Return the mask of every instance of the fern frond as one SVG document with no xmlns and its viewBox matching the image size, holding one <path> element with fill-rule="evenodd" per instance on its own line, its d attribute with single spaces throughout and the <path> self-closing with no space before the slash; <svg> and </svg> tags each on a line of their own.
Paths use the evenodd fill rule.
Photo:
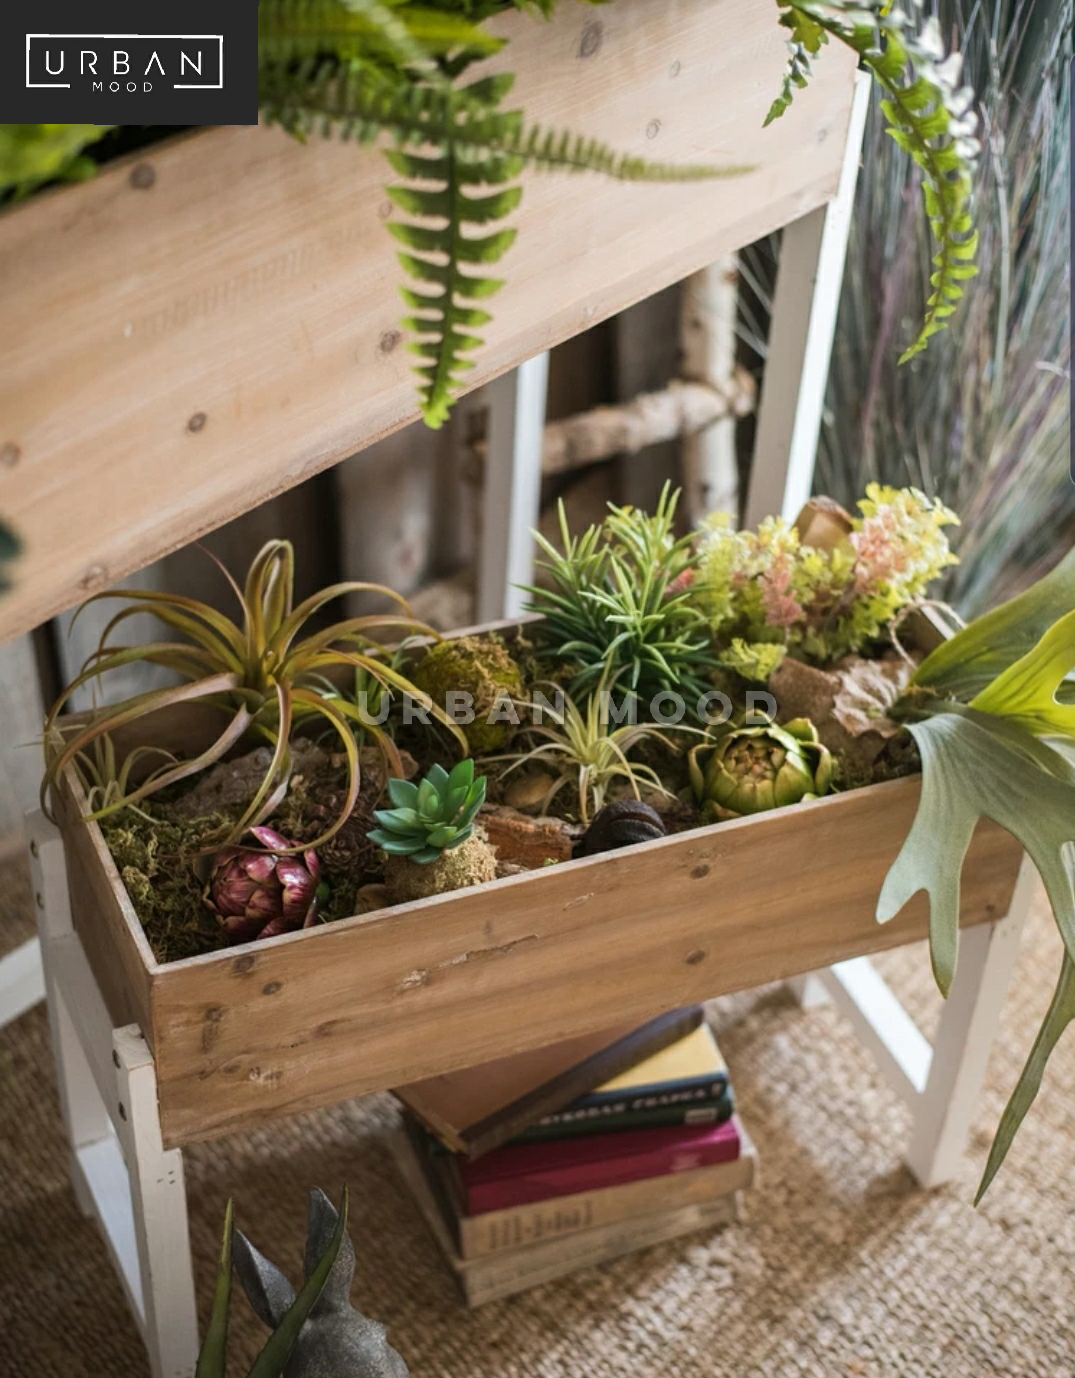
<svg viewBox="0 0 1075 1378">
<path fill-rule="evenodd" d="M 945 327 L 962 296 L 962 283 L 976 275 L 977 238 L 969 203 L 979 145 L 976 137 L 977 119 L 970 109 L 974 92 L 959 85 L 962 58 L 955 52 L 946 58 L 937 20 L 931 16 L 918 34 L 908 13 L 884 0 L 776 0 L 782 11 L 780 23 L 791 31 L 789 62 L 782 92 L 771 108 L 766 123 L 780 116 L 790 103 L 794 86 L 805 86 L 810 70 L 809 60 L 829 35 L 853 49 L 885 93 L 882 108 L 890 135 L 922 170 L 925 206 L 936 244 L 931 281 L 932 290 L 918 336 L 900 358 L 901 364 L 924 349 L 929 339 Z"/>
<path fill-rule="evenodd" d="M 393 201 L 409 219 L 388 227 L 404 247 L 399 261 L 420 290 L 403 289 L 411 313 L 404 323 L 417 338 L 411 349 L 418 355 L 423 414 L 429 427 L 442 426 L 464 375 L 473 365 L 468 356 L 484 342 L 474 331 L 489 323 L 489 313 L 473 304 L 493 296 L 503 283 L 483 271 L 500 260 L 514 241 L 515 231 L 507 227 L 476 235 L 475 230 L 501 221 L 518 207 L 522 190 L 511 184 L 526 165 L 549 170 L 598 172 L 625 181 L 681 181 L 749 171 L 744 167 L 677 167 L 623 154 L 592 138 L 525 126 L 521 112 L 500 109 L 514 81 L 509 75 L 488 77 L 462 88 L 395 79 L 366 66 L 349 67 L 308 61 L 296 67 L 265 65 L 260 76 L 263 113 L 301 138 L 315 130 L 369 141 L 381 130 L 394 136 L 398 148 L 387 153 L 394 171 L 408 182 L 388 190 Z"/>
<path fill-rule="evenodd" d="M 436 78 L 436 58 L 462 52 L 470 59 L 491 55 L 503 47 L 503 42 L 463 16 L 434 9 L 408 5 L 400 9 L 395 0 L 260 0 L 258 11 L 259 65 L 284 66 L 314 58 L 381 62 L 400 70 L 418 73 L 427 78 Z"/>
</svg>

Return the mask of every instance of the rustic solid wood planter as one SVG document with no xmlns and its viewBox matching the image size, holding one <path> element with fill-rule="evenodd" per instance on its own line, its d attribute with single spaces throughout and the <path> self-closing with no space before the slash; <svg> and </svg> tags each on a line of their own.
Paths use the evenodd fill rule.
<svg viewBox="0 0 1075 1378">
<path fill-rule="evenodd" d="M 139 1024 L 154 1053 L 165 1144 L 178 1145 L 550 1042 L 924 938 L 928 911 L 921 895 L 887 926 L 874 921 L 876 898 L 914 818 L 921 782 L 908 778 L 567 863 L 286 936 L 164 965 L 157 964 L 97 823 L 82 822 L 83 797 L 76 776 L 68 770 L 59 800 L 74 923 L 115 1025 Z M 1023 851 L 1006 831 L 983 823 L 976 833 L 964 871 L 961 922 L 966 926 L 996 921 L 1008 912 Z M 206 746 L 205 723 L 185 710 L 146 721 L 141 739 L 184 752 Z"/>
<path fill-rule="evenodd" d="M 391 174 L 379 151 L 315 139 L 304 148 L 278 130 L 235 127 L 184 136 L 112 165 L 90 183 L 41 195 L 0 217 L 0 476 L 0 508 L 25 539 L 15 590 L 0 601 L 0 643 L 416 418 L 411 360 L 399 337 L 401 271 L 384 222 L 393 212 L 383 190 Z M 514 99 L 540 125 L 572 129 L 651 159 L 754 167 L 747 176 L 687 185 L 623 185 L 592 176 L 527 175 L 516 248 L 471 380 L 475 386 L 830 200 L 837 186 L 851 114 L 854 56 L 831 46 L 785 117 L 763 130 L 765 112 L 778 89 L 787 51 L 773 0 L 619 0 L 607 9 L 565 5 L 550 25 L 515 14 L 502 21 L 513 42 L 497 61 L 518 73 Z"/>
</svg>

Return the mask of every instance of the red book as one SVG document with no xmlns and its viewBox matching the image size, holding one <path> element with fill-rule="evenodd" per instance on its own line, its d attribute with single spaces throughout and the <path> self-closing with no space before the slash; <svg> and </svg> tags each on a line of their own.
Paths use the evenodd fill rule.
<svg viewBox="0 0 1075 1378">
<path fill-rule="evenodd" d="M 736 1160 L 740 1155 L 740 1137 L 735 1119 L 720 1125 L 678 1126 L 548 1142 L 514 1144 L 497 1149 L 476 1160 L 456 1159 L 455 1168 L 462 1191 L 464 1214 L 472 1216 L 561 1196 L 591 1191 Z"/>
</svg>

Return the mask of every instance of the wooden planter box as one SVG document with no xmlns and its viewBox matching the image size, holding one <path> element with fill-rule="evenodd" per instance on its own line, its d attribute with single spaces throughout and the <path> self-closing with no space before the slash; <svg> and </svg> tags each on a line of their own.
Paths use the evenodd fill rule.
<svg viewBox="0 0 1075 1378">
<path fill-rule="evenodd" d="M 175 1146 L 638 1018 L 924 938 L 928 911 L 920 894 L 894 922 L 881 926 L 874 919 L 876 896 L 912 824 L 921 784 L 913 777 L 705 828 L 266 941 L 164 965 L 157 964 L 97 824 L 81 822 L 82 790 L 69 770 L 59 800 L 74 923 L 115 1025 L 139 1024 L 154 1053 L 165 1145 Z M 1007 913 L 1023 851 L 1007 831 L 983 822 L 974 837 L 963 876 L 961 923 L 966 926 L 997 920 Z M 177 750 L 203 749 L 207 741 L 186 713 L 159 716 L 141 738 Z"/>
<path fill-rule="evenodd" d="M 0 216 L 0 508 L 26 541 L 15 590 L 0 601 L 1 643 L 416 418 L 411 360 L 399 337 L 401 271 L 384 221 L 394 213 L 383 191 L 391 171 L 378 151 L 317 139 L 304 148 L 278 130 L 234 127 L 181 137 L 114 164 L 88 184 L 49 192 Z M 476 386 L 831 199 L 837 185 L 850 115 L 855 63 L 852 54 L 830 45 L 786 117 L 763 130 L 765 112 L 779 88 L 786 50 L 774 0 L 619 0 L 607 8 L 564 5 L 551 25 L 512 15 L 502 21 L 513 42 L 499 61 L 518 73 L 515 97 L 534 123 L 575 130 L 653 159 L 753 166 L 747 176 L 680 186 L 621 185 L 590 176 L 527 175 L 518 236 L 472 381 Z"/>
</svg>

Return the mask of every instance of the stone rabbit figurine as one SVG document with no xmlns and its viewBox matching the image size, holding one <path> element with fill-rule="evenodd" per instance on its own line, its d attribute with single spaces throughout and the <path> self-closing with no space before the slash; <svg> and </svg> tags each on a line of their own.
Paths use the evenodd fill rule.
<svg viewBox="0 0 1075 1378">
<path fill-rule="evenodd" d="M 409 1371 L 401 1356 L 387 1343 L 385 1327 L 351 1308 L 350 1295 L 356 1257 L 350 1237 L 344 1233 L 339 1252 L 323 1289 L 302 1328 L 281 1378 L 409 1378 Z M 295 1298 L 295 1290 L 280 1269 L 263 1256 L 238 1229 L 234 1235 L 233 1255 L 235 1270 L 253 1310 L 266 1325 L 276 1329 Z M 308 1279 L 329 1246 L 338 1221 L 338 1211 L 320 1188 L 310 1193 L 304 1275 Z"/>
</svg>

